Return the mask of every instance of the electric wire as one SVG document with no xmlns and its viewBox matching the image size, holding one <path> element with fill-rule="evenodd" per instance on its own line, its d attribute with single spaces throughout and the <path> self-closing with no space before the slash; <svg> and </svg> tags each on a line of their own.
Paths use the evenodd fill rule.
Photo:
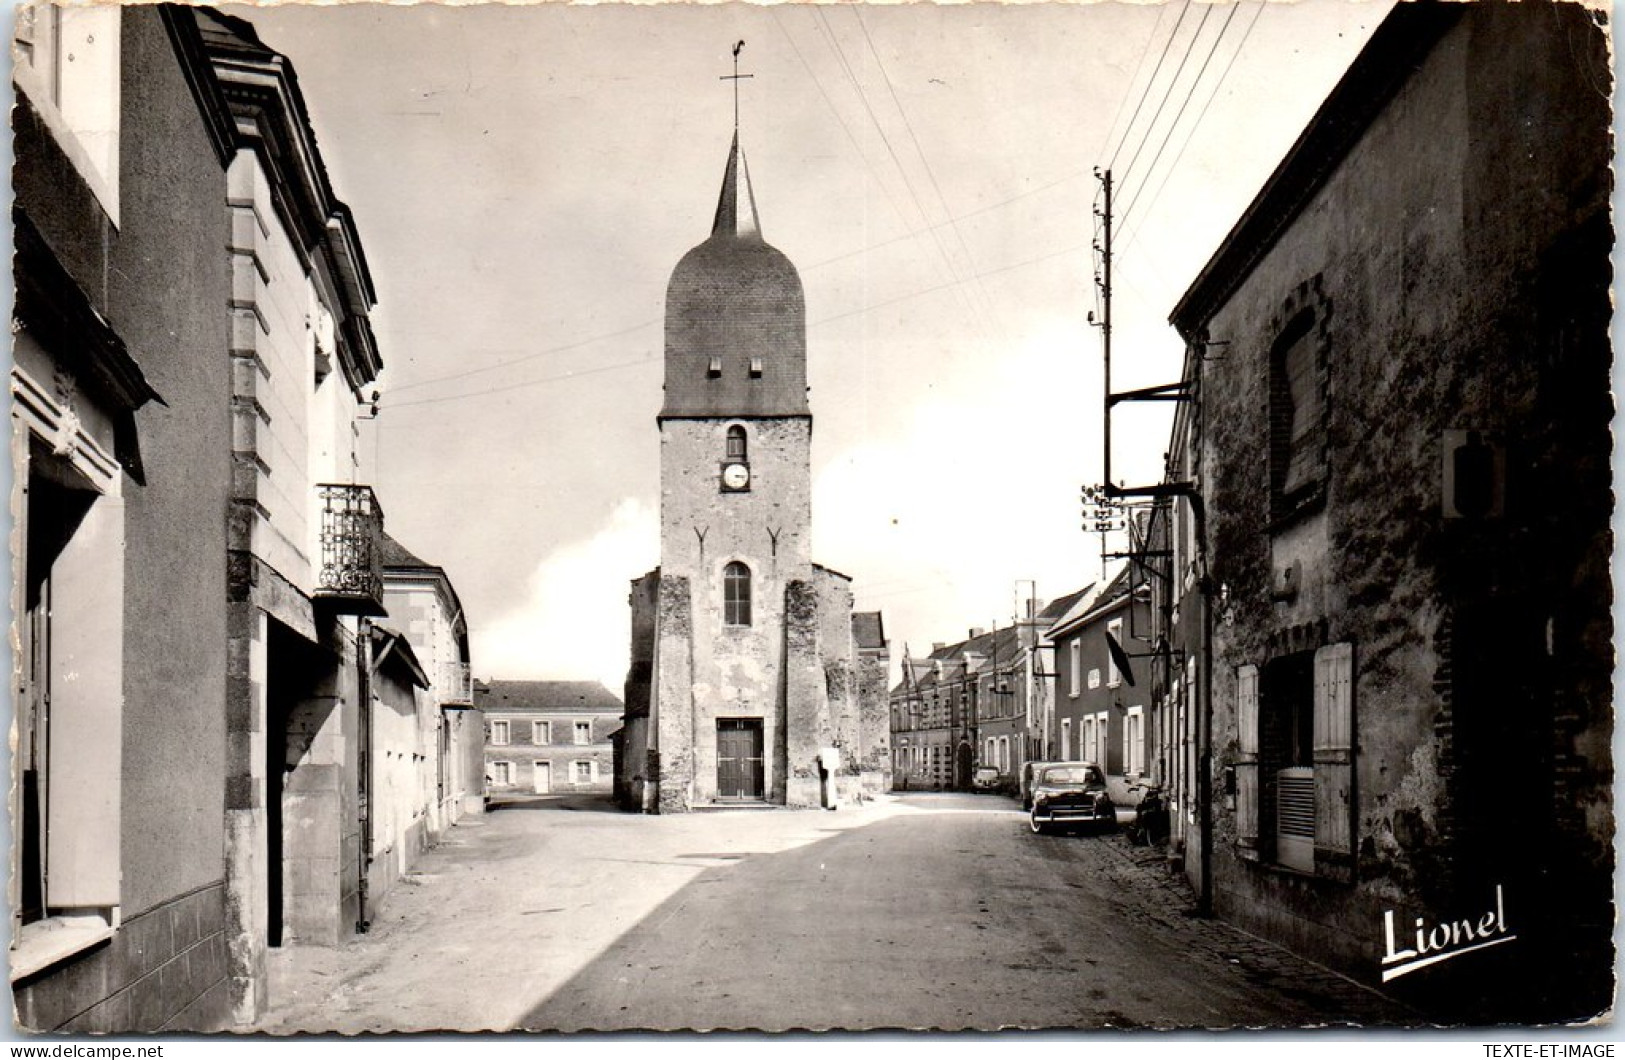
<svg viewBox="0 0 1625 1060">
<path fill-rule="evenodd" d="M 856 154 L 867 170 L 875 176 L 877 184 L 894 212 L 907 230 L 911 228 L 909 218 L 893 196 L 890 189 L 870 164 L 859 143 L 856 136 L 840 112 L 823 83 L 785 25 L 776 7 L 768 8 L 771 16 L 818 90 L 825 103 L 837 120 Z M 918 230 L 910 230 L 904 238 L 909 238 L 918 234 Z"/>
<path fill-rule="evenodd" d="M 1087 248 L 1082 243 L 976 273 L 968 277 L 913 291 L 896 297 L 848 311 L 831 315 L 808 323 L 809 330 L 827 324 L 956 287 L 976 279 L 1000 274 L 1077 252 Z M 621 362 L 506 384 L 478 391 L 425 398 L 384 406 L 388 411 L 488 396 L 522 389 L 550 382 L 569 380 L 610 371 L 641 366 L 663 364 L 663 359 L 650 355 L 637 360 Z"/>
<path fill-rule="evenodd" d="M 1212 12 L 1212 5 L 1205 7 L 1202 17 L 1183 53 L 1167 89 L 1163 94 L 1148 125 L 1127 165 L 1119 175 L 1120 186 L 1128 186 L 1129 176 L 1133 171 L 1161 116 L 1176 86 L 1194 48 L 1195 43 Z"/>
<path fill-rule="evenodd" d="M 938 229 L 930 227 L 931 217 L 924 208 L 905 167 L 877 115 L 866 91 L 854 72 L 835 34 L 824 9 L 815 9 L 829 43 L 842 68 L 855 90 L 902 180 L 909 197 L 933 241 L 950 277 L 958 282 L 961 272 L 955 265 Z M 980 307 L 971 306 L 976 322 L 983 332 L 983 338 L 990 338 L 986 321 L 982 317 Z"/>
<path fill-rule="evenodd" d="M 1255 7 L 1253 15 L 1215 84 L 1214 88 L 1191 126 L 1190 131 L 1163 176 L 1139 223 L 1129 230 L 1122 244 L 1125 251 L 1135 243 L 1143 226 L 1145 218 L 1154 215 L 1153 211 L 1173 173 L 1177 171 L 1179 164 L 1205 118 L 1210 107 L 1221 91 L 1236 60 L 1240 55 L 1260 18 L 1268 6 L 1268 2 L 1260 2 Z"/>
<path fill-rule="evenodd" d="M 1155 81 L 1170 48 L 1189 9 L 1189 0 L 1185 0 L 1181 8 L 1180 14 L 1165 43 L 1157 64 L 1145 85 L 1128 124 L 1124 128 L 1123 135 L 1107 163 L 1107 169 L 1115 168 L 1116 161 L 1132 130 L 1151 88 Z"/>
<path fill-rule="evenodd" d="M 481 367 L 446 374 L 391 387 L 388 392 L 392 395 L 436 384 L 454 381 L 505 369 L 627 335 L 662 324 L 662 319 L 651 319 L 628 327 L 536 351 Z M 951 217 L 935 226 L 941 228 L 961 220 L 987 213 L 1040 193 L 1060 187 L 1087 175 L 1087 171 L 1079 170 L 996 202 Z M 806 267 L 809 272 L 917 237 L 921 232 L 913 231 L 816 262 Z"/>
<path fill-rule="evenodd" d="M 954 221 L 939 182 L 922 146 L 859 9 L 854 7 L 851 11 L 885 84 L 928 178 L 942 214 L 950 219 L 946 225 L 955 237 L 966 262 L 974 262 L 974 258 L 960 229 Z M 979 279 L 973 278 L 975 287 L 983 302 L 987 313 L 994 323 L 998 325 L 998 316 L 996 308 Z M 931 226 L 933 233 L 939 226 Z"/>
<path fill-rule="evenodd" d="M 1126 225 L 1151 177 L 1156 171 L 1157 166 L 1168 143 L 1177 129 L 1220 44 L 1239 10 L 1239 4 L 1232 6 L 1199 69 L 1156 151 L 1146 172 L 1148 178 L 1136 185 L 1129 201 L 1120 214 L 1120 222 Z M 1192 47 L 1196 43 L 1193 37 Z"/>
<path fill-rule="evenodd" d="M 1133 74 L 1125 89 L 1101 146 L 1100 156 L 1105 156 L 1105 147 L 1112 142 L 1118 129 L 1118 123 L 1121 119 L 1134 85 L 1138 83 L 1141 72 L 1148 57 L 1153 43 L 1157 38 L 1158 32 L 1169 5 L 1159 5 L 1157 20 L 1154 24 L 1143 48 Z"/>
</svg>

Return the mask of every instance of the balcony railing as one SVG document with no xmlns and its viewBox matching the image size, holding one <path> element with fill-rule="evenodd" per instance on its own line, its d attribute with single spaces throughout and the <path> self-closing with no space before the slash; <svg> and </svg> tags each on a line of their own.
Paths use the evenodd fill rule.
<svg viewBox="0 0 1625 1060">
<path fill-rule="evenodd" d="M 442 693 L 443 705 L 471 707 L 473 703 L 473 692 L 471 668 L 469 662 L 453 661 L 444 664 L 443 687 Z"/>
<path fill-rule="evenodd" d="M 317 572 L 314 596 L 342 614 L 384 615 L 381 565 L 382 513 L 373 490 L 367 485 L 320 484 L 316 486 L 320 514 L 320 564 Z"/>
</svg>

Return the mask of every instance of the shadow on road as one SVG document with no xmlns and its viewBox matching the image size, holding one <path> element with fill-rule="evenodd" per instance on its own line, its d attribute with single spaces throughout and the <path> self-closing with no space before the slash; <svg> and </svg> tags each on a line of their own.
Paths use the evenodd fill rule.
<svg viewBox="0 0 1625 1060">
<path fill-rule="evenodd" d="M 518 810 L 568 811 L 620 815 L 621 811 L 616 807 L 609 793 L 595 794 L 504 795 L 492 797 L 488 802 L 487 811 L 491 813 Z"/>
</svg>

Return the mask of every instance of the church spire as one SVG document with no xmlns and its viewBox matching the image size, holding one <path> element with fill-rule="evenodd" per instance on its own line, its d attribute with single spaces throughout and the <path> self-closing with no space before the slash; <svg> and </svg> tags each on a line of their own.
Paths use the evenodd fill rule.
<svg viewBox="0 0 1625 1060">
<path fill-rule="evenodd" d="M 711 236 L 728 236 L 738 239 L 760 240 L 762 236 L 747 167 L 736 130 L 733 138 Z"/>
</svg>

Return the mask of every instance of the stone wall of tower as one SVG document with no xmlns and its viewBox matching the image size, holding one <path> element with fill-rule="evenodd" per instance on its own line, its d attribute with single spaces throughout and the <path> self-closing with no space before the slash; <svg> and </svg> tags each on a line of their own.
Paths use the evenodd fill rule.
<svg viewBox="0 0 1625 1060">
<path fill-rule="evenodd" d="M 644 796 L 660 813 L 687 811 L 692 797 L 692 779 L 695 766 L 692 613 L 692 600 L 688 578 L 660 574 L 656 611 L 652 721 L 656 744 L 646 756 L 648 778 L 657 784 L 654 797 Z"/>
<path fill-rule="evenodd" d="M 669 419 L 662 423 L 662 580 L 680 579 L 688 610 L 681 664 L 671 656 L 680 647 L 666 621 L 670 609 L 663 600 L 661 611 L 659 699 L 663 811 L 674 809 L 672 789 L 681 759 L 687 803 L 708 803 L 717 797 L 717 721 L 720 717 L 761 719 L 766 766 L 763 797 L 772 802 L 785 802 L 787 775 L 784 747 L 786 585 L 810 577 L 810 419 L 727 420 L 720 419 Z M 746 564 L 752 576 L 752 613 L 750 626 L 729 626 L 723 619 L 723 570 L 732 561 Z M 727 494 L 719 488 L 727 431 L 732 424 L 745 427 L 751 480 L 748 491 Z M 681 693 L 687 704 L 667 709 Z"/>
<path fill-rule="evenodd" d="M 664 571 L 700 580 L 719 575 L 729 556 L 747 563 L 760 584 L 770 577 L 780 582 L 772 599 L 781 597 L 783 579 L 808 576 L 811 560 L 810 418 L 758 419 L 668 419 L 661 423 L 661 564 Z M 731 425 L 745 428 L 751 480 L 748 492 L 724 493 L 720 487 L 720 468 L 726 452 L 726 433 Z"/>
<path fill-rule="evenodd" d="M 823 783 L 819 768 L 819 751 L 831 745 L 833 736 L 821 638 L 821 614 L 827 610 L 827 601 L 820 599 L 819 586 L 811 580 L 796 579 L 786 585 L 784 611 L 786 728 L 782 756 L 788 775 L 785 803 L 793 807 L 816 807 L 824 804 Z"/>
</svg>

